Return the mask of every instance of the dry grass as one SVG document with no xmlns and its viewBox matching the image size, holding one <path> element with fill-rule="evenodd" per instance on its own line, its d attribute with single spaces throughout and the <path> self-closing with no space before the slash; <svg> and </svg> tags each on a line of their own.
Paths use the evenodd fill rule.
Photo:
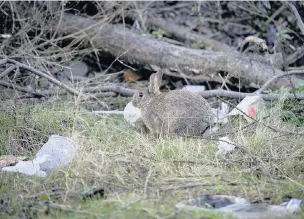
<svg viewBox="0 0 304 219">
<path fill-rule="evenodd" d="M 54 170 L 46 179 L 35 178 L 17 174 L 4 173 L 0 172 L 0 218 L 16 217 L 21 218 L 83 218 L 100 217 L 119 218 L 192 217 L 201 218 L 202 212 L 190 212 L 177 210 L 174 206 L 178 201 L 205 194 L 223 194 L 243 197 L 255 202 L 280 203 L 292 197 L 304 198 L 303 175 L 304 137 L 289 132 L 304 132 L 297 115 L 287 114 L 292 118 L 292 123 L 283 123 L 280 118 L 287 113 L 280 103 L 267 110 L 267 118 L 246 128 L 247 123 L 239 119 L 229 126 L 229 138 L 246 149 L 238 149 L 226 157 L 214 157 L 217 150 L 216 141 L 198 139 L 168 138 L 157 138 L 141 132 L 139 128 L 131 128 L 121 117 L 95 117 L 75 104 L 69 102 L 58 105 L 48 104 L 32 106 L 20 106 L 8 101 L 0 105 L 0 155 L 7 154 L 34 156 L 49 135 L 56 133 L 71 137 L 78 150 L 77 156 L 71 164 L 64 168 Z M 57 4 L 32 2 L 31 10 L 22 10 L 26 3 L 4 2 L 2 7 L 9 12 L 14 11 L 12 18 L 14 37 L 2 41 L 1 53 L 13 58 L 23 60 L 35 68 L 49 72 L 54 68 L 67 67 L 72 59 L 81 59 L 85 56 L 94 55 L 98 63 L 99 51 L 93 44 L 85 45 L 88 36 L 80 33 L 70 36 L 60 36 L 50 21 L 59 20 L 65 7 Z M 96 3 L 101 11 L 93 18 L 100 21 L 100 28 L 109 23 L 115 23 L 117 19 L 124 19 L 124 11 L 131 5 L 120 3 Z M 84 193 L 95 188 L 103 188 L 107 195 L 101 199 L 96 198 L 83 200 Z M 18 76 L 17 73 L 9 78 L 25 85 L 34 84 L 31 80 L 39 80 L 24 72 Z M 221 218 L 220 214 L 202 214 L 210 218 Z M 275 127 L 276 131 L 268 127 Z"/>
<path fill-rule="evenodd" d="M 77 156 L 72 164 L 64 168 L 55 170 L 44 180 L 15 174 L 1 173 L 0 182 L 0 189 L 6 204 L 0 205 L 1 211 L 9 210 L 8 215 L 14 215 L 25 216 L 31 213 L 46 218 L 45 212 L 49 213 L 48 217 L 73 217 L 77 215 L 119 217 L 125 215 L 142 217 L 189 216 L 196 213 L 179 212 L 173 207 L 176 202 L 198 195 L 207 194 L 223 194 L 243 197 L 252 201 L 273 203 L 277 204 L 291 197 L 303 198 L 303 157 L 304 153 L 303 140 L 303 135 L 291 135 L 284 132 L 299 131 L 303 133 L 303 129 L 280 121 L 281 107 L 279 103 L 268 112 L 270 116 L 261 123 L 254 124 L 249 128 L 243 129 L 247 122 L 241 120 L 236 122 L 233 126 L 236 132 L 230 135 L 231 140 L 246 148 L 246 152 L 238 149 L 224 158 L 215 156 L 217 146 L 215 141 L 187 138 L 156 138 L 148 134 L 141 133 L 139 128 L 130 128 L 126 122 L 120 117 L 95 117 L 71 103 L 66 103 L 59 105 L 49 105 L 17 107 L 12 110 L 2 110 L 0 118 L 1 126 L 8 128 L 1 130 L 2 140 L 1 145 L 3 153 L 11 153 L 21 155 L 33 155 L 50 134 L 57 133 L 68 136 L 72 139 L 78 150 Z M 107 194 L 105 199 L 82 200 L 83 192 L 94 188 L 104 188 Z M 45 201 L 62 205 L 46 207 Z M 280 132 L 273 131 L 266 126 L 276 127 Z M 71 209 L 65 209 L 67 205 L 72 205 Z M 210 217 L 220 217 L 218 214 Z"/>
</svg>

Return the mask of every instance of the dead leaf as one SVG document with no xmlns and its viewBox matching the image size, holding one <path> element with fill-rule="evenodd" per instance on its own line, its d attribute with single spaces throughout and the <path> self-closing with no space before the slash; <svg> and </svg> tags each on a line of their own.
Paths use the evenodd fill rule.
<svg viewBox="0 0 304 219">
<path fill-rule="evenodd" d="M 128 70 L 124 71 L 124 80 L 126 81 L 133 82 L 138 81 L 141 77 L 137 74 L 131 71 L 131 70 Z"/>
</svg>

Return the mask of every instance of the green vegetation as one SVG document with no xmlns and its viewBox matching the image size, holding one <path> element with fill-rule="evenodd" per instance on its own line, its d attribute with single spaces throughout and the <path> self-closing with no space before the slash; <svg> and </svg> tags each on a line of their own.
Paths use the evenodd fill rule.
<svg viewBox="0 0 304 219">
<path fill-rule="evenodd" d="M 232 154 L 225 157 L 215 157 L 218 142 L 191 138 L 157 138 L 147 133 L 143 133 L 137 128 L 130 128 L 127 122 L 120 116 L 94 116 L 89 112 L 71 103 L 11 107 L 9 103 L 3 104 L 0 112 L 1 154 L 8 154 L 34 156 L 38 150 L 51 134 L 61 134 L 71 138 L 78 150 L 77 156 L 71 164 L 66 167 L 55 170 L 45 179 L 9 173 L 0 173 L 0 218 L 8 218 L 12 216 L 47 218 L 148 218 L 163 217 L 186 218 L 222 218 L 221 214 L 208 212 L 179 210 L 174 207 L 177 202 L 204 194 L 218 194 L 239 196 L 254 201 L 278 204 L 291 197 L 304 198 L 303 192 L 304 140 L 303 134 L 285 134 L 289 132 L 304 132 L 303 128 L 296 126 L 296 115 L 291 123 L 281 121 L 280 118 L 285 112 L 280 103 L 268 110 L 269 116 L 260 123 L 255 123 L 248 127 L 246 120 L 239 120 L 229 128 L 231 140 L 246 148 L 246 150 L 236 149 Z M 84 199 L 84 193 L 96 188 L 104 188 L 105 196 L 101 198 L 94 197 Z M 276 127 L 277 132 L 266 126 Z"/>
<path fill-rule="evenodd" d="M 161 29 L 156 30 L 158 31 L 152 31 L 152 35 L 158 38 L 162 38 L 165 33 L 165 31 Z"/>
</svg>

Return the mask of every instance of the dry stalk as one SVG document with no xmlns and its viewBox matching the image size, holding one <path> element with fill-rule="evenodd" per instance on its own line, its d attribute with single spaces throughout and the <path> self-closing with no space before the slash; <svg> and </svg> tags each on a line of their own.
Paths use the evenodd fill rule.
<svg viewBox="0 0 304 219">
<path fill-rule="evenodd" d="M 58 86 L 63 88 L 74 95 L 87 97 L 87 96 L 81 93 L 75 89 L 70 87 L 67 85 L 61 82 L 53 77 L 52 77 L 45 73 L 27 65 L 19 62 L 12 59 L 9 59 L 1 55 L 0 56 L 0 57 L 7 60 L 7 62 L 11 63 L 15 65 L 15 68 L 18 67 L 25 69 L 41 77 L 45 78 L 49 81 Z"/>
<path fill-rule="evenodd" d="M 288 7 L 290 8 L 294 15 L 295 15 L 298 26 L 303 36 L 304 34 L 304 24 L 298 11 L 296 7 L 291 3 L 287 3 Z"/>
</svg>

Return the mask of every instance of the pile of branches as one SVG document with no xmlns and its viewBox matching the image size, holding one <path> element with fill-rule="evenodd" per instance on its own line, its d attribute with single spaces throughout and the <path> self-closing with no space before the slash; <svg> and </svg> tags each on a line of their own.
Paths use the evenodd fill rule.
<svg viewBox="0 0 304 219">
<path fill-rule="evenodd" d="M 169 81 L 165 87 L 172 89 L 178 88 L 177 84 L 195 84 L 208 86 L 211 90 L 199 92 L 204 97 L 220 96 L 240 99 L 250 95 L 261 94 L 264 99 L 272 100 L 280 98 L 280 94 L 267 94 L 266 89 L 277 89 L 283 86 L 291 88 L 287 98 L 304 99 L 304 95 L 296 92 L 301 83 L 300 75 L 304 72 L 303 61 L 304 48 L 303 44 L 304 26 L 298 9 L 304 7 L 303 3 L 271 2 L 101 2 L 3 2 L 0 7 L 0 19 L 4 21 L 0 27 L 1 34 L 0 71 L 0 86 L 16 90 L 19 98 L 30 97 L 47 97 L 70 93 L 84 99 L 94 99 L 112 97 L 117 95 L 132 96 L 139 88 L 138 78 L 147 79 L 155 70 L 162 69 Z M 86 62 L 90 69 L 88 74 L 77 80 L 62 77 L 62 72 L 74 59 Z M 127 71 L 139 76 L 134 83 L 128 82 L 124 76 Z M 47 81 L 48 86 L 40 86 L 42 78 Z"/>
</svg>

